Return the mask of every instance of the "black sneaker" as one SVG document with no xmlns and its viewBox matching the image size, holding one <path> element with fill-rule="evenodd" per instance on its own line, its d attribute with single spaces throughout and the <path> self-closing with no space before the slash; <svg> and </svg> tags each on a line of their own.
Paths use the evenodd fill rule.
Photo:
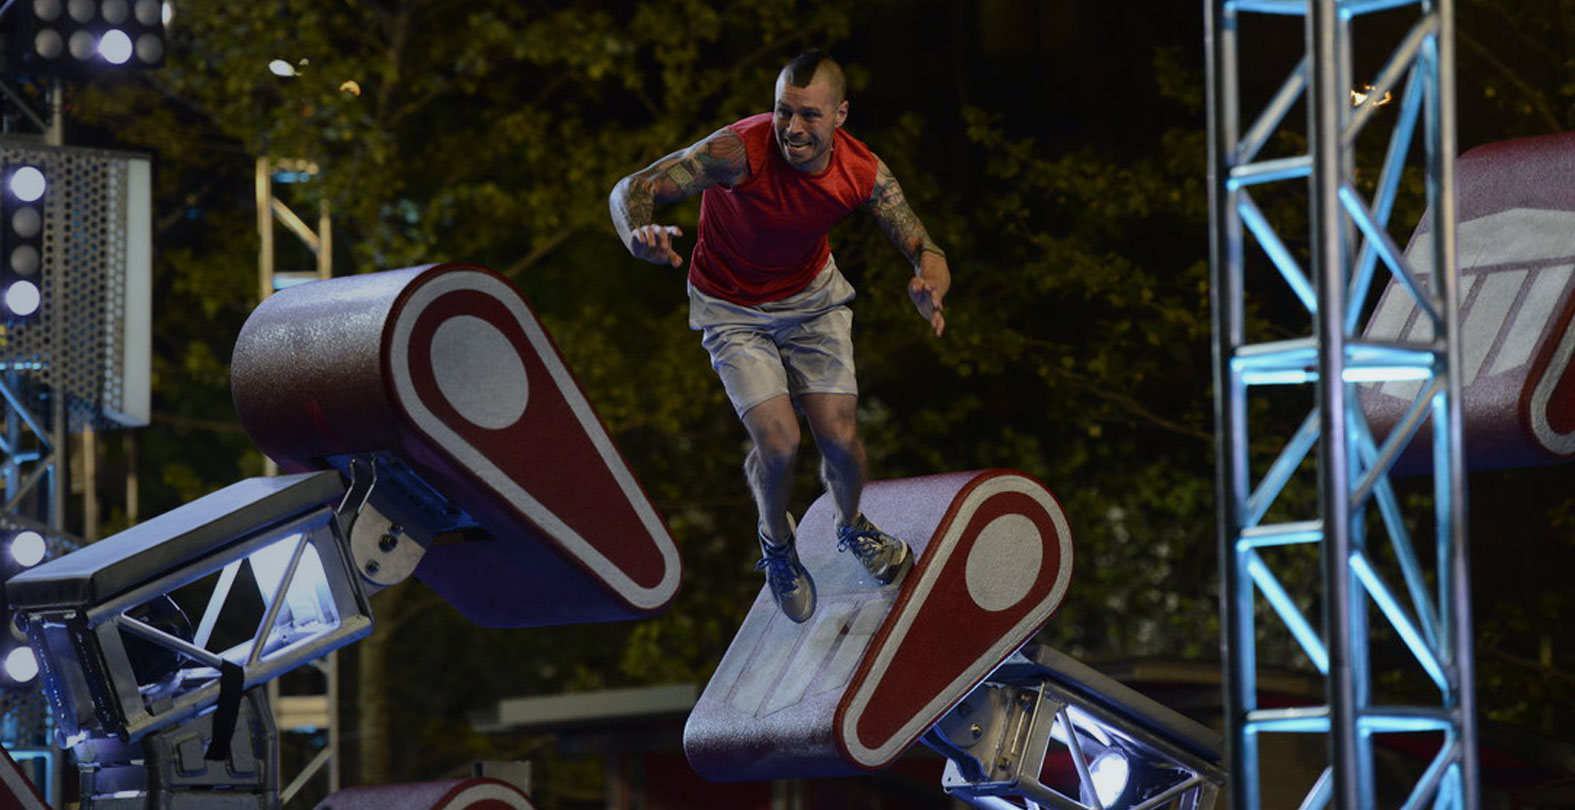
<svg viewBox="0 0 1575 810">
<path fill-rule="evenodd" d="M 885 533 L 872 523 L 861 513 L 850 526 L 838 526 L 838 552 L 851 550 L 865 568 L 880 585 L 887 585 L 899 578 L 913 562 L 913 554 L 906 543 Z"/>
<path fill-rule="evenodd" d="M 759 535 L 759 542 L 764 555 L 755 568 L 765 571 L 768 585 L 774 599 L 784 614 L 795 623 L 802 623 L 812 615 L 816 605 L 816 590 L 813 580 L 798 559 L 793 532 L 797 529 L 790 514 L 788 518 L 790 534 L 788 541 L 780 545 L 769 541 L 762 531 Z"/>
</svg>

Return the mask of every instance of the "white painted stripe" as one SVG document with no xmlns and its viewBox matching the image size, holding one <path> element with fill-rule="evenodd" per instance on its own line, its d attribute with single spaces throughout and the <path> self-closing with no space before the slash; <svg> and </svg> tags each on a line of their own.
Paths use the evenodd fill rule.
<svg viewBox="0 0 1575 810">
<path fill-rule="evenodd" d="M 763 715 L 767 715 L 798 703 L 825 661 L 832 655 L 833 645 L 846 626 L 846 620 L 853 615 L 857 603 L 852 600 L 843 600 L 820 606 L 815 612 L 812 625 L 806 639 L 798 648 L 798 653 L 788 661 L 786 671 L 764 707 Z"/>
<path fill-rule="evenodd" d="M 760 602 L 764 601 L 775 613 L 775 607 L 768 594 L 763 593 L 763 599 L 758 599 L 748 614 L 737 636 L 729 646 L 718 668 L 706 690 L 707 696 L 711 696 L 711 685 L 717 685 L 724 691 L 733 689 L 752 658 L 770 622 L 771 615 L 759 609 Z M 712 696 L 721 701 L 725 695 L 719 694 Z"/>
<path fill-rule="evenodd" d="M 1565 264 L 1536 271 L 1531 287 L 1521 305 L 1514 322 L 1489 371 L 1491 376 L 1517 369 L 1529 361 L 1533 351 L 1550 325 L 1549 319 L 1556 306 L 1564 300 L 1566 288 L 1574 265 Z"/>
<path fill-rule="evenodd" d="M 1527 263 L 1575 256 L 1575 212 L 1558 210 L 1516 208 L 1481 217 L 1459 225 L 1457 231 L 1460 268 L 1468 268 Z"/>
<path fill-rule="evenodd" d="M 869 649 L 873 635 L 877 632 L 891 606 L 891 600 L 881 599 L 864 603 L 852 624 L 847 636 L 842 642 L 827 668 L 825 676 L 817 693 L 845 687 L 865 652 Z"/>
<path fill-rule="evenodd" d="M 1417 308 L 1413 297 L 1398 285 L 1391 285 L 1387 290 L 1377 311 L 1371 319 L 1367 333 L 1369 338 L 1376 340 L 1398 340 L 1408 321 L 1416 312 Z"/>
<path fill-rule="evenodd" d="M 411 292 L 394 325 L 390 361 L 396 395 L 419 428 L 511 504 L 516 509 L 559 541 L 565 549 L 638 609 L 653 609 L 665 603 L 678 588 L 679 568 L 677 550 L 662 521 L 646 499 L 545 334 L 516 291 L 496 277 L 476 271 L 457 270 L 431 276 Z M 421 402 L 408 371 L 410 336 L 421 313 L 439 296 L 462 289 L 484 293 L 506 307 L 514 317 L 646 529 L 663 560 L 663 579 L 653 587 L 642 587 L 487 458 L 484 454 L 445 424 Z"/>
<path fill-rule="evenodd" d="M 757 647 L 731 696 L 729 706 L 750 717 L 759 716 L 760 709 L 765 699 L 782 674 L 786 664 L 795 651 L 801 628 L 783 615 L 773 606 L 773 613 L 761 642 Z"/>
<path fill-rule="evenodd" d="M 1461 337 L 1463 385 L 1469 386 L 1476 378 L 1489 352 L 1504 329 L 1510 308 L 1518 296 L 1528 273 L 1525 269 L 1488 273 L 1471 309 L 1466 313 Z"/>
<path fill-rule="evenodd" d="M 1561 456 L 1575 455 L 1575 433 L 1561 434 L 1548 423 L 1547 414 L 1555 390 L 1560 380 L 1568 369 L 1572 354 L 1575 354 L 1575 329 L 1567 329 L 1562 335 L 1551 359 L 1541 378 L 1537 380 L 1530 400 L 1530 420 L 1533 436 L 1548 451 Z"/>
<path fill-rule="evenodd" d="M 1575 256 L 1575 212 L 1545 209 L 1515 208 L 1480 217 L 1457 225 L 1457 265 L 1462 269 L 1513 264 L 1523 264 Z M 1420 271 L 1430 271 L 1433 265 L 1432 237 L 1429 233 L 1420 235 L 1407 254 L 1408 262 Z"/>
<path fill-rule="evenodd" d="M 1381 394 L 1409 402 L 1413 401 L 1422 389 L 1422 381 L 1395 381 L 1384 383 L 1379 389 Z M 1435 337 L 1431 322 L 1428 318 L 1418 315 L 1406 330 L 1404 343 L 1430 345 Z M 1462 274 L 1461 279 L 1460 299 L 1463 307 L 1468 300 L 1480 274 Z M 1397 294 L 1407 294 L 1392 282 L 1391 286 Z"/>
</svg>

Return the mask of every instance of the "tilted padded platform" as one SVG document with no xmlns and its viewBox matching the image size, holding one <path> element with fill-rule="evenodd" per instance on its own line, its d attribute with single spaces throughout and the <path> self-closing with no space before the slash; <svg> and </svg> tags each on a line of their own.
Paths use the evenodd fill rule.
<svg viewBox="0 0 1575 810">
<path fill-rule="evenodd" d="M 1061 508 L 1043 485 L 1019 472 L 993 470 L 870 483 L 863 492 L 862 510 L 874 523 L 910 544 L 918 556 L 914 568 L 899 582 L 880 588 L 851 554 L 837 552 L 832 501 L 824 495 L 808 509 L 798 529 L 798 553 L 818 585 L 816 613 L 802 625 L 782 616 L 764 587 L 688 720 L 684 750 L 696 772 L 718 782 L 843 775 L 881 768 L 896 759 L 950 708 L 1042 627 L 1066 595 L 1072 568 L 1071 534 Z"/>
<path fill-rule="evenodd" d="M 635 480 L 528 304 L 502 276 L 479 266 L 451 263 L 325 280 L 282 290 L 256 308 L 237 340 L 232 367 L 233 396 L 242 424 L 255 443 L 286 470 L 324 469 L 358 453 L 394 459 L 418 478 L 421 498 L 439 498 L 485 531 L 480 539 L 430 546 L 415 574 L 471 620 L 484 626 L 525 626 L 635 618 L 661 611 L 677 593 L 680 566 L 677 550 L 664 522 Z M 405 525 L 431 535 L 452 527 Z M 423 519 L 420 510 L 400 520 Z"/>
<path fill-rule="evenodd" d="M 1570 362 L 1575 349 L 1575 136 L 1573 132 L 1495 143 L 1469 150 L 1456 161 L 1460 287 L 1462 402 L 1467 466 L 1476 470 L 1563 462 L 1575 457 L 1575 372 Z M 1408 292 L 1391 279 L 1364 335 L 1365 340 L 1427 342 L 1433 339 L 1432 327 Z M 1415 380 L 1363 386 L 1361 403 L 1380 440 L 1401 420 L 1424 383 Z M 1405 255 L 1422 285 L 1429 286 L 1433 269 L 1433 246 L 1428 217 L 1422 220 Z M 1430 421 L 1395 466 L 1399 472 L 1421 472 L 1431 454 Z"/>
<path fill-rule="evenodd" d="M 256 533 L 279 516 L 292 517 L 323 505 L 336 506 L 344 491 L 339 475 L 330 471 L 249 479 L 228 486 L 67 555 L 22 572 L 4 583 L 12 609 L 40 610 L 94 606 L 148 582 L 159 575 Z"/>
</svg>

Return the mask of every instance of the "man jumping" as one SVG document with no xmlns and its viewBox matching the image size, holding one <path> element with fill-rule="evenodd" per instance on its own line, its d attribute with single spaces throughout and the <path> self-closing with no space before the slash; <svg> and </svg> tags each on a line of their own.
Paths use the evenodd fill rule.
<svg viewBox="0 0 1575 810">
<path fill-rule="evenodd" d="M 701 215 L 688 275 L 691 327 L 702 332 L 702 341 L 735 409 L 754 443 L 743 467 L 758 508 L 757 532 L 769 587 L 780 609 L 796 623 L 808 620 L 816 605 L 815 585 L 795 553 L 795 523 L 787 511 L 791 477 L 801 437 L 794 401 L 804 413 L 822 457 L 821 476 L 835 504 L 839 550 L 851 550 L 879 584 L 893 583 L 913 562 L 909 546 L 877 529 L 858 509 L 867 474 L 866 455 L 856 424 L 857 389 L 851 335 L 853 288 L 838 270 L 829 250 L 828 230 L 857 208 L 868 210 L 915 269 L 907 294 L 938 337 L 945 330 L 941 304 L 951 284 L 947 260 L 910 208 L 889 168 L 864 145 L 841 129 L 849 110 L 842 67 L 813 49 L 791 60 L 776 78 L 774 111 L 745 118 L 620 180 L 610 195 L 611 218 L 628 250 L 638 259 L 679 268 L 684 262 L 672 244 L 680 228 L 653 223 L 653 206 L 701 194 Z"/>
</svg>

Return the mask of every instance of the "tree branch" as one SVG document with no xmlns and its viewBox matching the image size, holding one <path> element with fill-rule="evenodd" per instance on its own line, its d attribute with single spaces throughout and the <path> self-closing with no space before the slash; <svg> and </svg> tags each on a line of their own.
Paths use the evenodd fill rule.
<svg viewBox="0 0 1575 810">
<path fill-rule="evenodd" d="M 1456 38 L 1465 45 L 1497 72 L 1531 103 L 1550 132 L 1556 132 L 1564 129 L 1557 116 L 1539 92 L 1534 89 L 1507 64 L 1498 58 L 1487 48 L 1461 27 L 1455 27 Z"/>
<path fill-rule="evenodd" d="M 518 275 L 528 269 L 585 227 L 584 224 L 574 224 L 560 230 L 545 242 L 538 246 L 529 253 L 519 259 L 502 271 L 503 275 L 513 280 Z"/>
</svg>

